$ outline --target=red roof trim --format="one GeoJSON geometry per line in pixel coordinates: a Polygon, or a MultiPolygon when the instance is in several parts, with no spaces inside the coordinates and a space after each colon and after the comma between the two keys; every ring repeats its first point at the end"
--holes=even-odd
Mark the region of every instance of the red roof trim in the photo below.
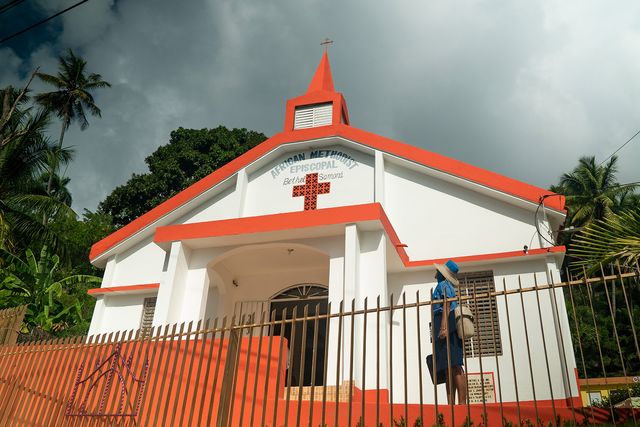
{"type": "Polygon", "coordinates": [[[278,214],[186,224],[172,225],[157,228],[154,241],[158,243],[201,238],[229,236],[332,225],[377,220],[381,223],[405,267],[417,267],[430,266],[436,263],[445,263],[448,259],[452,259],[458,263],[485,261],[550,253],[565,253],[565,246],[559,246],[530,250],[525,254],[522,250],[425,260],[410,261],[406,252],[405,245],[400,240],[385,212],[379,203],[366,204],[278,214]]]}
{"type": "Polygon", "coordinates": [[[100,288],[89,289],[87,292],[90,295],[100,295],[112,293],[124,293],[146,291],[156,290],[160,287],[160,283],[152,283],[150,284],[143,284],[133,285],[119,286],[100,288]]]}
{"type": "Polygon", "coordinates": [[[470,262],[489,261],[508,258],[521,257],[551,253],[565,253],[566,249],[565,246],[555,246],[529,250],[526,254],[523,250],[503,252],[483,254],[464,256],[445,258],[426,260],[410,261],[405,265],[408,267],[430,266],[436,263],[443,264],[450,259],[454,260],[457,264],[462,264],[470,262]]]}
{"type": "MultiPolygon", "coordinates": [[[[231,176],[236,172],[281,145],[309,140],[338,136],[441,171],[538,204],[542,196],[556,195],[551,192],[481,168],[397,141],[342,124],[329,126],[279,133],[218,169],[212,173],[115,232],[96,243],[91,247],[90,260],[94,259],[111,248],[202,193],[231,176]]],[[[559,211],[564,210],[564,196],[546,198],[546,206],[559,211]]]]}
{"type": "Polygon", "coordinates": [[[171,225],[157,228],[154,241],[159,243],[200,238],[215,237],[256,233],[331,225],[380,219],[381,206],[377,203],[322,209],[249,217],[185,224],[171,225]]]}

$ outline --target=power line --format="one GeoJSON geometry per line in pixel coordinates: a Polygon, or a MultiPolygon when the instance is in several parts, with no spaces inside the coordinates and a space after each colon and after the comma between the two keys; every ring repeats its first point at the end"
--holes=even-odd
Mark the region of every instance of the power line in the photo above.
{"type": "Polygon", "coordinates": [[[1,44],[28,31],[49,21],[85,3],[90,0],[82,0],[65,9],[38,22],[19,31],[1,39],[0,40],[0,44],[1,44]]]}
{"type": "Polygon", "coordinates": [[[637,136],[640,134],[640,130],[639,130],[630,138],[616,150],[610,155],[601,162],[598,166],[600,166],[613,156],[619,151],[623,148],[637,136]]]}
{"type": "Polygon", "coordinates": [[[10,0],[10,1],[0,6],[0,14],[1,14],[7,11],[25,1],[26,0],[10,0]]]}

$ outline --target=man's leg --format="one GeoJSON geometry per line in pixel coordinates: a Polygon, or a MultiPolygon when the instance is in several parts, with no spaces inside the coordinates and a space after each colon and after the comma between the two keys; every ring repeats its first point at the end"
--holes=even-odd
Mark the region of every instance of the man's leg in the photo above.
{"type": "Polygon", "coordinates": [[[460,404],[467,404],[467,391],[465,374],[463,368],[460,366],[455,366],[454,377],[455,388],[458,392],[458,400],[460,404]]]}
{"type": "Polygon", "coordinates": [[[457,384],[455,381],[455,372],[447,370],[446,375],[446,381],[447,403],[450,405],[455,405],[455,397],[457,384]],[[450,380],[453,380],[453,385],[450,385],[450,380]]]}

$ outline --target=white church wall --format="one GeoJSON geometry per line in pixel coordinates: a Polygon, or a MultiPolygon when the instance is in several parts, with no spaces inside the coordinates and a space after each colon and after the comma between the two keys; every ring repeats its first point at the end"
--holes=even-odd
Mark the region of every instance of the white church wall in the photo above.
{"type": "MultiPolygon", "coordinates": [[[[243,303],[245,307],[268,307],[267,301],[276,294],[289,287],[304,283],[315,283],[332,288],[336,273],[330,274],[332,259],[343,257],[344,249],[342,236],[292,240],[291,241],[259,245],[223,247],[192,250],[189,263],[189,281],[199,276],[193,272],[205,269],[209,277],[210,287],[215,288],[215,292],[206,291],[205,313],[215,313],[219,317],[233,315],[236,308],[243,303]],[[301,268],[294,262],[278,271],[252,273],[250,264],[245,265],[241,271],[229,271],[224,268],[225,264],[215,260],[230,256],[241,256],[243,251],[264,250],[267,255],[271,250],[294,248],[301,251],[316,250],[318,259],[318,266],[311,268],[301,268]],[[234,279],[237,285],[233,284],[234,279]]],[[[344,273],[340,270],[340,282],[344,273]]],[[[195,280],[194,286],[202,281],[195,280]]],[[[259,319],[260,313],[256,313],[259,319]]]]}
{"type": "Polygon", "coordinates": [[[175,222],[177,224],[186,224],[226,219],[238,217],[240,200],[239,195],[234,184],[234,179],[228,184],[221,184],[222,188],[216,188],[210,191],[215,191],[215,194],[204,201],[187,214],[175,222]]]}
{"type": "Polygon", "coordinates": [[[305,184],[305,175],[313,173],[319,173],[319,182],[331,182],[329,193],[317,195],[317,209],[369,203],[374,201],[373,188],[374,159],[372,155],[367,155],[344,146],[335,146],[287,152],[267,165],[250,174],[244,203],[243,216],[252,216],[304,210],[304,197],[292,197],[293,186],[305,184]]]}
{"type": "MultiPolygon", "coordinates": [[[[536,399],[547,399],[578,395],[574,371],[576,367],[563,292],[557,288],[552,295],[548,289],[535,292],[528,292],[521,294],[525,309],[523,313],[520,295],[513,294],[506,297],[509,308],[509,313],[513,342],[509,344],[505,297],[497,298],[503,347],[507,356],[503,359],[507,369],[501,369],[501,373],[506,381],[502,382],[503,394],[515,395],[515,380],[512,375],[511,349],[518,368],[516,372],[520,400],[532,400],[535,386],[536,399]],[[525,316],[529,341],[528,349],[525,337],[525,316]],[[533,372],[533,388],[531,374],[527,368],[530,359],[533,372]],[[549,368],[544,357],[544,345],[546,345],[549,368]],[[538,310],[537,297],[540,302],[540,314],[538,310]],[[563,344],[565,357],[561,357],[563,344]],[[549,377],[553,386],[550,392],[549,377]]],[[[533,262],[520,262],[497,264],[494,271],[497,290],[503,290],[506,282],[506,289],[518,289],[520,285],[518,280],[520,276],[522,288],[533,287],[536,279],[538,284],[547,284],[547,268],[552,268],[554,277],[559,278],[559,271],[543,260],[533,262]]]]}
{"type": "Polygon", "coordinates": [[[108,295],[100,298],[100,303],[102,311],[102,315],[100,321],[96,325],[95,330],[90,330],[90,334],[97,333],[106,333],[136,329],[140,327],[144,298],[155,295],[152,293],[146,294],[122,295],[108,295]]]}
{"type": "Polygon", "coordinates": [[[518,250],[525,245],[538,248],[537,238],[532,242],[532,237],[535,233],[534,212],[506,203],[428,175],[411,170],[390,162],[385,162],[385,183],[384,208],[401,241],[409,246],[405,249],[412,260],[429,259],[518,250]]]}
{"type": "Polygon", "coordinates": [[[153,242],[153,237],[149,237],[124,252],[117,255],[112,278],[110,286],[124,286],[138,284],[159,283],[162,275],[162,269],[165,256],[165,251],[153,242]]]}
{"type": "MultiPolygon", "coordinates": [[[[532,386],[520,293],[507,296],[512,344],[509,340],[509,328],[507,320],[507,309],[504,296],[497,297],[497,314],[499,323],[502,352],[498,357],[500,384],[498,380],[498,368],[495,355],[482,356],[482,373],[493,372],[496,402],[498,402],[500,385],[504,402],[516,400],[515,384],[518,384],[518,398],[522,401],[533,400],[534,386],[536,399],[541,400],[563,398],[570,395],[577,395],[574,372],[575,364],[566,315],[561,290],[556,290],[559,323],[562,334],[567,362],[565,367],[564,358],[560,357],[560,336],[556,332],[552,299],[549,291],[539,291],[542,329],[535,292],[523,293],[523,297],[534,382],[532,386]],[[544,344],[547,351],[551,384],[550,389],[547,372],[547,361],[544,356],[544,344]],[[516,379],[513,374],[512,353],[515,361],[516,379]],[[544,341],[542,334],[544,328],[544,341]]],[[[433,385],[429,376],[425,360],[427,355],[432,354],[431,331],[431,313],[429,305],[420,309],[420,333],[421,357],[417,351],[418,326],[414,308],[406,311],[407,358],[407,370],[416,374],[408,376],[409,402],[419,403],[419,382],[418,369],[422,368],[423,400],[434,403],[433,385]]],[[[505,280],[507,289],[518,289],[518,275],[524,288],[534,286],[534,271],[540,284],[546,283],[544,260],[496,263],[473,267],[472,271],[493,270],[496,290],[501,291],[505,280]]],[[[393,304],[402,304],[402,292],[406,293],[406,303],[415,303],[417,290],[421,301],[429,301],[431,289],[435,287],[434,270],[389,274],[389,292],[394,294],[393,304]]],[[[394,402],[404,402],[404,358],[392,360],[394,373],[393,392],[394,402]]],[[[403,348],[403,310],[395,310],[393,314],[393,341],[390,348],[403,348]]],[[[481,373],[479,357],[468,357],[466,363],[466,373],[481,373]]],[[[440,403],[446,399],[446,388],[442,384],[437,390],[440,403]]]]}
{"type": "Polygon", "coordinates": [[[181,317],[182,311],[185,288],[185,281],[189,272],[189,260],[192,252],[182,242],[172,242],[169,253],[166,271],[162,276],[160,283],[156,305],[153,324],[155,326],[184,321],[181,317]]]}

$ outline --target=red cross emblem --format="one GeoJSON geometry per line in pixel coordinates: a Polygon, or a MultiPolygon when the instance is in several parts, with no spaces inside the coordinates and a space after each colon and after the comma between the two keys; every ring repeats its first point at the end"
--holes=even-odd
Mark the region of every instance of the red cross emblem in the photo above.
{"type": "Polygon", "coordinates": [[[317,207],[317,198],[318,194],[326,194],[330,192],[330,182],[326,182],[318,183],[318,173],[313,173],[311,174],[306,174],[305,181],[305,185],[298,185],[293,187],[293,197],[297,197],[304,196],[304,210],[315,210],[317,207]]]}

